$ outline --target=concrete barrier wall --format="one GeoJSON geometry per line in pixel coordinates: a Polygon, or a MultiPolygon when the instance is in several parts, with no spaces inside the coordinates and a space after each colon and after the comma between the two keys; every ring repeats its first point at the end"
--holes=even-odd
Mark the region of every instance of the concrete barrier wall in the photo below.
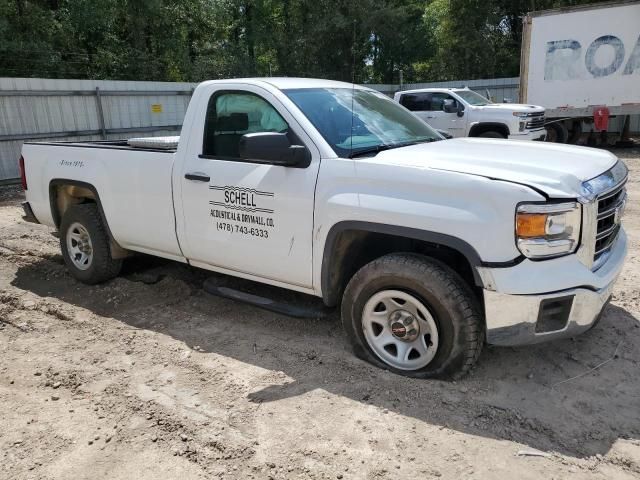
{"type": "Polygon", "coordinates": [[[460,88],[467,87],[485,96],[489,93],[492,101],[501,102],[506,98],[511,102],[517,102],[519,97],[519,77],[511,77],[513,78],[452,81],[408,84],[404,84],[402,88],[398,85],[376,84],[366,85],[372,88],[391,96],[397,91],[424,88],[433,88],[437,87],[454,88],[460,88]]]}
{"type": "Polygon", "coordinates": [[[19,177],[17,163],[24,140],[53,140],[76,141],[127,138],[139,136],[178,134],[193,90],[197,84],[187,83],[77,80],[57,79],[0,78],[0,181],[19,177]]]}

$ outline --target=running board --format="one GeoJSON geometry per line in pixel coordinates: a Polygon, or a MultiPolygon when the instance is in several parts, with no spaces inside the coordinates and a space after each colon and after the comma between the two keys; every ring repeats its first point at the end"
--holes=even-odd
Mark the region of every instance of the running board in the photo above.
{"type": "Polygon", "coordinates": [[[207,293],[217,296],[242,302],[270,311],[296,318],[314,319],[326,317],[330,310],[323,306],[313,307],[297,305],[289,303],[281,302],[265,297],[252,294],[224,286],[216,285],[214,278],[210,278],[204,281],[203,288],[207,293]]]}

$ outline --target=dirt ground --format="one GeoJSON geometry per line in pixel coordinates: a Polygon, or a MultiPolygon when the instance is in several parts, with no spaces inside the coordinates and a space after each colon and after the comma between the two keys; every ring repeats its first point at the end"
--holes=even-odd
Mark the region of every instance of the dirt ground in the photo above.
{"type": "Polygon", "coordinates": [[[296,320],[205,294],[200,285],[210,274],[179,264],[146,257],[128,259],[122,276],[104,285],[89,287],[76,282],[65,271],[57,239],[47,227],[25,223],[21,218],[19,188],[0,189],[0,479],[183,479],[205,478],[470,479],[640,479],[640,149],[616,151],[631,168],[628,209],[624,220],[631,243],[629,258],[603,320],[595,329],[575,339],[522,348],[485,348],[476,369],[464,380],[453,383],[407,379],[370,366],[351,356],[336,313],[319,320],[296,320]]]}

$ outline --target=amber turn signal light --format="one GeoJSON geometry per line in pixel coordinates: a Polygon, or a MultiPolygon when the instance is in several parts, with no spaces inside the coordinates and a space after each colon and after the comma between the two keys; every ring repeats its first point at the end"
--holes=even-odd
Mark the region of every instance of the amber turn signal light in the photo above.
{"type": "Polygon", "coordinates": [[[547,214],[518,213],[516,221],[516,230],[518,237],[522,238],[543,237],[546,233],[547,214]]]}

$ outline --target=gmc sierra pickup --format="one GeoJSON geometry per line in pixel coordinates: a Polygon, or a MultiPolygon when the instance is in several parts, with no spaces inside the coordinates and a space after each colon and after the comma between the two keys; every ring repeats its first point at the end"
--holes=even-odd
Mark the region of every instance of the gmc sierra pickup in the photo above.
{"type": "Polygon", "coordinates": [[[607,151],[542,143],[466,138],[441,141],[442,137],[398,103],[373,90],[344,83],[314,79],[272,78],[208,81],[198,86],[190,103],[180,137],[80,143],[25,143],[20,161],[26,198],[25,217],[58,229],[63,255],[71,274],[86,284],[106,281],[117,275],[125,255],[140,252],[321,297],[327,306],[340,306],[343,325],[356,354],[383,368],[415,377],[458,377],[471,369],[485,342],[500,345],[520,345],[572,336],[592,328],[607,302],[626,255],[627,239],[620,222],[625,203],[626,165],[607,151]]]}

